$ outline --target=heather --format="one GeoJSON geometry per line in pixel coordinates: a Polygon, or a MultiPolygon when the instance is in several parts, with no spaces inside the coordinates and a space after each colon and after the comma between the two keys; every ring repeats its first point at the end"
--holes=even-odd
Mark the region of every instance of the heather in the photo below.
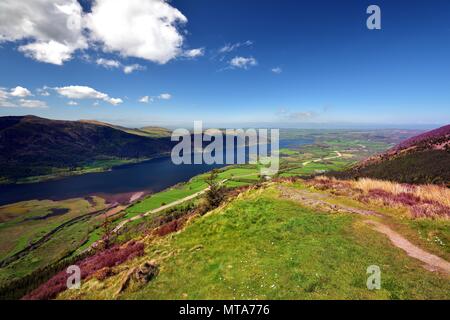
{"type": "Polygon", "coordinates": [[[396,151],[418,145],[418,146],[425,147],[436,144],[440,143],[444,139],[448,140],[448,136],[450,136],[450,125],[447,125],[431,131],[429,131],[424,133],[406,140],[399,144],[393,149],[396,151]]]}
{"type": "Polygon", "coordinates": [[[336,195],[345,195],[350,196],[364,203],[380,203],[385,206],[392,207],[399,207],[407,209],[412,218],[442,218],[446,219],[450,218],[450,189],[442,186],[430,185],[419,185],[403,184],[392,182],[363,178],[356,181],[336,180],[338,179],[323,177],[317,177],[307,182],[307,184],[321,190],[326,190],[331,192],[336,195]]]}
{"type": "MultiPolygon", "coordinates": [[[[121,264],[126,261],[134,258],[143,255],[144,251],[144,244],[132,241],[122,246],[116,245],[85,259],[78,263],[75,264],[80,267],[81,273],[81,279],[86,279],[103,269],[113,267],[121,264]]],[[[22,298],[26,300],[46,300],[55,298],[57,294],[67,289],[66,281],[70,275],[66,273],[66,269],[58,273],[45,283],[29,294],[28,294],[22,298]]]]}

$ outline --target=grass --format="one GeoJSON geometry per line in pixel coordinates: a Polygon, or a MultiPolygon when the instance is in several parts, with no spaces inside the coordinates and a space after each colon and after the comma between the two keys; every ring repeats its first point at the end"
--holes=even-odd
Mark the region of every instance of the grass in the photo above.
{"type": "Polygon", "coordinates": [[[17,203],[0,207],[0,259],[3,259],[23,249],[29,244],[35,242],[43,236],[63,223],[74,218],[87,213],[99,210],[105,207],[104,199],[93,197],[95,205],[91,205],[87,200],[78,198],[61,201],[44,200],[40,201],[36,200],[17,203]],[[52,212],[53,209],[68,209],[67,213],[40,220],[29,220],[38,217],[44,217],[52,212]]]}
{"type": "MultiPolygon", "coordinates": [[[[207,173],[195,177],[185,183],[180,184],[158,193],[149,196],[126,210],[127,214],[124,218],[129,218],[158,208],[162,206],[186,197],[194,194],[205,189],[209,185],[204,181],[208,178],[209,174],[207,173]]],[[[229,167],[231,168],[226,168],[220,171],[217,177],[217,181],[229,180],[224,185],[228,187],[234,187],[247,185],[253,181],[259,180],[259,170],[256,168],[239,168],[229,167]],[[239,180],[242,175],[245,180],[244,182],[239,180]]]]}
{"type": "Polygon", "coordinates": [[[0,285],[15,279],[20,278],[31,273],[36,270],[57,262],[63,258],[68,256],[78,248],[85,240],[88,237],[91,226],[90,221],[83,221],[67,227],[57,233],[47,242],[22,258],[1,269],[0,276],[0,285]]]}
{"type": "Polygon", "coordinates": [[[438,202],[446,206],[450,207],[450,189],[435,185],[420,185],[414,186],[397,183],[383,180],[379,180],[366,178],[362,178],[354,183],[355,187],[364,191],[365,192],[378,189],[397,195],[403,193],[410,193],[419,198],[425,200],[429,200],[438,202]]]}
{"type": "MultiPolygon", "coordinates": [[[[148,260],[156,260],[160,265],[160,274],[146,286],[125,292],[120,298],[125,299],[413,299],[448,299],[450,284],[445,277],[424,270],[417,261],[409,257],[402,251],[392,246],[388,240],[362,223],[359,216],[342,214],[338,215],[325,214],[305,208],[296,203],[278,199],[274,190],[254,191],[222,208],[194,221],[183,231],[152,243],[146,248],[147,256],[126,266],[131,267],[148,260]],[[378,265],[382,272],[382,289],[371,291],[366,288],[366,268],[371,265],[378,265]]],[[[96,279],[86,283],[79,292],[66,292],[59,298],[77,298],[91,299],[112,298],[123,273],[99,283],[96,279]]]]}
{"type": "Polygon", "coordinates": [[[164,205],[191,195],[196,193],[206,188],[207,186],[203,179],[195,178],[189,182],[185,184],[181,184],[161,192],[155,194],[148,197],[143,200],[132,206],[126,210],[127,214],[124,218],[129,218],[158,208],[164,205]]]}
{"type": "MultiPolygon", "coordinates": [[[[105,205],[104,199],[97,197],[92,197],[93,204],[86,200],[78,198],[61,201],[38,200],[17,203],[0,207],[0,258],[4,259],[22,250],[65,222],[85,214],[103,209],[105,205]],[[50,213],[52,209],[68,209],[66,213],[40,220],[29,220],[30,218],[43,217],[50,213]]],[[[22,277],[36,270],[56,262],[78,248],[87,238],[94,225],[93,219],[85,219],[64,228],[55,233],[48,242],[16,261],[5,267],[0,269],[0,285],[13,279],[22,277]]]]}
{"type": "MultiPolygon", "coordinates": [[[[343,181],[321,177],[317,177],[314,181],[326,181],[335,183],[337,185],[340,183],[349,183],[349,185],[343,189],[339,189],[339,195],[336,195],[335,190],[331,189],[327,189],[323,191],[299,182],[292,185],[293,187],[301,189],[307,189],[310,191],[324,193],[330,195],[330,192],[334,195],[328,199],[329,202],[339,205],[343,205],[366,210],[371,210],[382,214],[383,223],[387,224],[402,234],[415,244],[447,260],[450,260],[450,220],[445,218],[412,218],[410,211],[410,206],[400,205],[384,205],[378,201],[360,202],[358,196],[352,196],[351,186],[358,185],[358,182],[352,181],[343,181]]],[[[401,190],[410,192],[414,190],[410,188],[402,189],[405,185],[397,185],[389,182],[385,182],[385,190],[391,189],[392,192],[401,190]]],[[[371,183],[364,183],[363,186],[368,186],[372,185],[378,187],[384,182],[379,181],[371,183]]],[[[449,190],[441,187],[439,192],[444,193],[449,190]]],[[[434,186],[430,186],[433,190],[435,194],[439,193],[434,186]]],[[[429,186],[425,186],[418,185],[414,188],[425,188],[429,186]]],[[[443,198],[440,196],[436,196],[435,199],[443,198]]],[[[372,190],[366,188],[365,192],[372,190]]]]}

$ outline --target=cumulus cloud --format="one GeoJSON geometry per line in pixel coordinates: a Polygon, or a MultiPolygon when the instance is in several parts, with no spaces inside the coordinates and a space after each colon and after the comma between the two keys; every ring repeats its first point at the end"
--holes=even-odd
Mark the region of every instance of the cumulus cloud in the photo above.
{"type": "Polygon", "coordinates": [[[237,56],[230,60],[229,65],[233,68],[238,68],[247,69],[252,66],[256,66],[257,64],[257,60],[252,57],[247,57],[249,58],[237,56]]]}
{"type": "Polygon", "coordinates": [[[14,87],[16,88],[11,89],[10,95],[14,97],[25,97],[30,96],[32,95],[30,91],[26,88],[20,86],[14,87]]]}
{"type": "MultiPolygon", "coordinates": [[[[31,58],[43,62],[60,65],[73,58],[75,51],[91,48],[119,54],[123,57],[131,57],[140,58],[160,64],[164,64],[178,56],[183,56],[184,35],[178,28],[187,22],[187,18],[177,9],[172,6],[165,0],[129,0],[125,1],[107,0],[97,0],[92,2],[91,12],[85,13],[77,0],[37,0],[31,1],[1,0],[0,5],[0,42],[20,42],[19,51],[31,58]]],[[[202,52],[192,49],[184,54],[197,56],[202,52]]]]}
{"type": "Polygon", "coordinates": [[[148,103],[153,101],[153,98],[152,98],[148,96],[145,96],[141,98],[140,97],[139,102],[144,103],[148,103]]]}
{"type": "Polygon", "coordinates": [[[98,91],[90,87],[86,86],[67,86],[65,87],[58,87],[53,89],[60,95],[70,99],[93,99],[102,100],[107,102],[113,105],[117,105],[123,103],[123,100],[119,98],[112,98],[108,95],[104,93],[98,91]]]}
{"type": "Polygon", "coordinates": [[[281,74],[283,70],[281,69],[283,68],[277,67],[273,68],[272,67],[271,71],[276,74],[281,74]]]}
{"type": "Polygon", "coordinates": [[[20,101],[19,102],[21,107],[28,108],[48,108],[46,102],[39,100],[20,99],[20,101]]]}
{"type": "Polygon", "coordinates": [[[11,41],[11,42],[22,41],[26,42],[19,47],[19,51],[30,57],[39,61],[60,65],[66,61],[71,59],[72,55],[76,50],[87,48],[87,42],[82,32],[83,26],[82,8],[76,0],[42,0],[28,1],[2,0],[0,3],[0,42],[11,41]]]}
{"type": "Polygon", "coordinates": [[[7,91],[3,88],[0,88],[0,99],[7,99],[8,95],[7,91]]]}
{"type": "Polygon", "coordinates": [[[67,103],[69,106],[77,106],[78,104],[78,103],[72,100],[67,103]]]}
{"type": "Polygon", "coordinates": [[[204,48],[196,48],[198,49],[193,49],[184,51],[183,56],[191,59],[199,57],[204,55],[204,48]]]}
{"type": "Polygon", "coordinates": [[[182,24],[187,22],[187,18],[178,10],[162,0],[129,0],[125,1],[107,0],[97,0],[93,5],[91,13],[87,15],[87,25],[91,32],[92,38],[96,41],[102,44],[104,50],[110,52],[116,52],[125,57],[136,57],[162,64],[166,63],[180,54],[184,38],[177,28],[178,24],[182,24]]]}
{"type": "Polygon", "coordinates": [[[51,95],[50,94],[47,90],[49,89],[46,87],[44,88],[37,89],[37,93],[41,96],[47,97],[51,95]]]}
{"type": "Polygon", "coordinates": [[[125,74],[130,74],[134,72],[135,71],[145,70],[145,67],[141,65],[137,64],[127,65],[122,65],[122,63],[116,60],[100,58],[96,60],[96,64],[108,69],[122,68],[122,69],[125,74]]]}
{"type": "Polygon", "coordinates": [[[139,99],[139,102],[144,103],[150,103],[154,101],[155,99],[164,100],[170,100],[172,97],[172,95],[168,93],[163,93],[157,96],[144,96],[139,99]]]}
{"type": "Polygon", "coordinates": [[[5,88],[0,88],[0,107],[16,107],[16,104],[10,101],[9,98],[9,94],[6,90],[5,88]]]}
{"type": "Polygon", "coordinates": [[[106,68],[119,68],[121,65],[120,61],[107,59],[101,58],[100,58],[96,60],[96,64],[102,66],[106,68]]]}
{"type": "Polygon", "coordinates": [[[172,95],[167,93],[163,93],[159,95],[158,98],[162,100],[170,100],[172,97],[172,95]]]}
{"type": "Polygon", "coordinates": [[[145,70],[145,67],[138,64],[134,64],[132,65],[128,65],[123,67],[123,70],[125,74],[130,74],[134,72],[134,71],[138,71],[145,70]]]}

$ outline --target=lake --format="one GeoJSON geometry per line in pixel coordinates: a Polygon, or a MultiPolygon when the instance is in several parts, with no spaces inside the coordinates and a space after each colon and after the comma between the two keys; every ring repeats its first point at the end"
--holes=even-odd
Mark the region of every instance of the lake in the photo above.
{"type": "MultiPolygon", "coordinates": [[[[210,171],[215,168],[223,167],[226,165],[208,165],[204,164],[196,165],[173,165],[171,157],[148,160],[137,164],[125,165],[116,167],[111,170],[106,172],[85,174],[77,176],[73,176],[61,179],[30,184],[4,185],[0,187],[0,205],[36,199],[40,200],[45,199],[58,200],[81,197],[96,194],[115,194],[144,191],[149,192],[158,192],[178,183],[187,181],[197,175],[210,171]]],[[[311,140],[303,139],[298,139],[295,141],[289,141],[289,145],[302,145],[311,143],[311,140]]],[[[280,140],[280,146],[283,147],[286,143],[280,140]]]]}

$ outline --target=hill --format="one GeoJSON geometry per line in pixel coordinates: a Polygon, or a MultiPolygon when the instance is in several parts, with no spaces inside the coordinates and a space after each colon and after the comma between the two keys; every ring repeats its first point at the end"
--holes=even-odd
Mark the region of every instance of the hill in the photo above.
{"type": "MultiPolygon", "coordinates": [[[[79,262],[86,269],[86,277],[80,290],[68,290],[57,296],[64,288],[58,287],[57,283],[65,283],[66,275],[63,271],[26,297],[30,299],[54,298],[69,299],[271,299],[448,299],[450,263],[446,262],[448,250],[437,242],[427,240],[435,238],[446,244],[448,240],[448,222],[443,204],[436,202],[435,217],[427,215],[417,220],[412,206],[399,201],[395,207],[388,203],[380,204],[377,199],[370,197],[373,190],[369,185],[361,186],[355,182],[319,179],[310,181],[277,181],[236,191],[219,207],[203,215],[181,207],[174,211],[156,216],[143,217],[123,230],[122,240],[134,237],[132,241],[79,262]],[[380,290],[367,290],[367,267],[375,264],[382,269],[382,285],[380,290]],[[137,243],[143,244],[145,249],[129,258],[121,259],[137,243]],[[120,260],[120,265],[101,263],[95,268],[88,265],[91,261],[107,260],[104,256],[113,261],[120,260]]],[[[445,188],[434,186],[424,186],[427,190],[414,190],[423,196],[417,199],[415,206],[428,210],[428,199],[436,201],[447,194],[445,188]]],[[[397,201],[396,195],[386,190],[386,200],[397,201]]],[[[394,189],[400,186],[384,182],[385,187],[394,189]]]]}
{"type": "Polygon", "coordinates": [[[105,126],[132,134],[142,136],[155,138],[170,137],[172,132],[168,129],[159,127],[153,127],[133,128],[129,128],[117,125],[115,125],[99,121],[93,120],[80,120],[80,122],[93,124],[105,126]]]}
{"type": "Polygon", "coordinates": [[[109,164],[125,160],[140,160],[157,156],[170,152],[172,145],[170,138],[162,137],[157,138],[134,134],[113,126],[99,123],[82,121],[62,121],[45,119],[33,116],[26,116],[22,117],[0,117],[0,176],[9,181],[16,181],[22,178],[52,174],[60,170],[71,171],[88,166],[102,166],[105,162],[109,164]]]}
{"type": "Polygon", "coordinates": [[[409,183],[424,183],[445,184],[450,185],[450,124],[437,129],[415,136],[404,141],[382,154],[374,156],[362,162],[345,172],[334,174],[339,177],[353,178],[366,177],[409,183]]]}

